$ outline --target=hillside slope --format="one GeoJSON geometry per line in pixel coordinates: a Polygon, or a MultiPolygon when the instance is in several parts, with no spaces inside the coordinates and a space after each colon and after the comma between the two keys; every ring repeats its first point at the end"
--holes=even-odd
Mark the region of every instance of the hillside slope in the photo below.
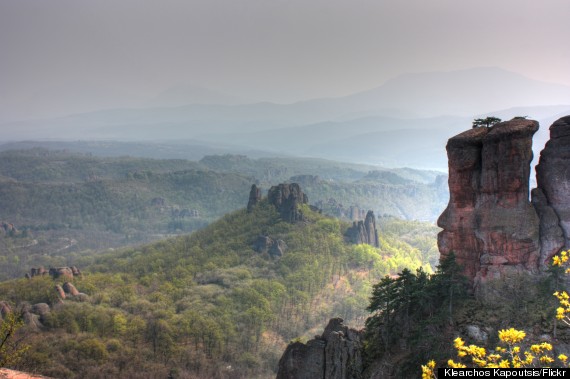
{"type": "Polygon", "coordinates": [[[368,208],[380,215],[389,215],[403,218],[433,221],[445,206],[448,194],[442,190],[445,179],[439,172],[404,169],[387,169],[315,159],[290,158],[286,159],[253,159],[239,155],[207,156],[198,162],[182,160],[161,160],[127,157],[95,157],[90,155],[36,148],[32,149],[0,152],[0,208],[2,212],[0,221],[16,227],[16,232],[0,231],[0,279],[20,277],[33,265],[56,266],[74,265],[79,256],[93,254],[102,250],[152,241],[197,230],[227,213],[246,206],[250,184],[255,183],[265,191],[275,182],[298,182],[304,186],[312,204],[316,204],[328,214],[350,221],[361,219],[368,208]]]}
{"type": "Polygon", "coordinates": [[[170,376],[176,378],[274,378],[278,358],[287,342],[300,336],[310,337],[316,327],[332,316],[341,316],[353,325],[362,325],[372,284],[384,275],[420,266],[429,270],[435,244],[433,227],[418,223],[413,224],[387,219],[383,220],[387,233],[380,232],[380,249],[366,245],[346,245],[343,235],[348,225],[314,212],[307,206],[300,206],[306,221],[293,224],[282,221],[274,206],[263,200],[249,213],[240,209],[192,235],[168,239],[154,244],[78,259],[83,275],[72,280],[47,276],[3,282],[0,286],[0,299],[8,301],[14,309],[34,310],[42,307],[23,304],[49,303],[50,311],[30,318],[38,321],[24,327],[25,341],[32,347],[18,368],[60,378],[90,378],[117,377],[150,378],[170,376]],[[261,234],[283,240],[286,246],[283,258],[276,259],[254,250],[253,245],[261,234]],[[53,286],[70,280],[83,295],[59,300],[53,286]],[[408,243],[397,237],[396,230],[409,236],[408,243]]]}

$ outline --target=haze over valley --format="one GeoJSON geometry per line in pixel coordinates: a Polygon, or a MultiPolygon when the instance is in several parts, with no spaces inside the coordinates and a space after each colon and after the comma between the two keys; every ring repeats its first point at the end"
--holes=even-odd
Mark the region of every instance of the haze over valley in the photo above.
{"type": "Polygon", "coordinates": [[[444,367],[458,336],[492,351],[498,330],[512,326],[525,330],[531,344],[542,337],[555,344],[553,354],[565,353],[570,345],[570,330],[556,320],[558,303],[551,293],[563,290],[562,274],[549,266],[569,241],[568,143],[570,104],[569,2],[565,0],[460,2],[452,0],[369,1],[163,0],[34,1],[8,0],[0,2],[0,340],[0,378],[8,368],[53,378],[286,379],[369,379],[416,378],[429,360],[444,367]]]}

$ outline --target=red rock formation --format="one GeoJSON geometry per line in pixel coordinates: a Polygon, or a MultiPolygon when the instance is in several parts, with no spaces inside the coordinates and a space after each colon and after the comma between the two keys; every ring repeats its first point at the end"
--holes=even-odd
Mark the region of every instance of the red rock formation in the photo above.
{"type": "Polygon", "coordinates": [[[469,130],[450,139],[447,145],[449,164],[449,178],[450,200],[448,206],[438,220],[438,224],[443,230],[438,236],[438,244],[442,258],[454,252],[459,264],[463,265],[466,276],[476,285],[489,279],[509,276],[513,273],[537,271],[540,251],[539,240],[539,219],[529,200],[529,191],[528,182],[532,157],[532,136],[538,129],[538,122],[530,120],[517,119],[511,121],[500,123],[490,128],[477,128],[469,130]]]}

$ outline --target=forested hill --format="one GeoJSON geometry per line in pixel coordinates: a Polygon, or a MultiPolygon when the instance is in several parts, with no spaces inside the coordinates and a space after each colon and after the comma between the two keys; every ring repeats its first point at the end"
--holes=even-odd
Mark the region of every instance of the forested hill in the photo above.
{"type": "Polygon", "coordinates": [[[12,225],[17,232],[0,231],[0,279],[20,277],[33,265],[57,266],[73,265],[80,256],[92,254],[105,249],[148,242],[197,230],[227,213],[246,206],[250,185],[256,182],[264,194],[270,186],[279,182],[298,182],[303,186],[311,204],[315,204],[326,213],[348,221],[363,218],[363,212],[371,208],[376,214],[414,220],[434,221],[447,202],[446,177],[437,172],[406,169],[387,169],[315,159],[291,158],[285,159],[267,158],[253,159],[239,155],[207,156],[200,161],[166,160],[126,157],[98,157],[61,150],[57,151],[40,148],[0,152],[0,221],[12,225]]]}
{"type": "Polygon", "coordinates": [[[0,284],[0,298],[16,308],[29,311],[25,340],[31,347],[18,368],[60,378],[136,377],[141,378],[172,377],[177,378],[274,378],[278,360],[287,343],[295,337],[308,338],[330,317],[340,316],[353,326],[362,326],[372,285],[385,275],[421,266],[429,272],[436,257],[434,226],[417,222],[413,223],[387,218],[380,219],[380,247],[346,244],[344,234],[349,224],[313,211],[306,205],[300,206],[304,221],[294,223],[284,222],[273,205],[263,198],[249,213],[244,209],[233,212],[192,235],[173,238],[143,246],[76,259],[83,275],[72,278],[43,276],[9,281],[0,284]],[[286,247],[280,259],[253,248],[260,234],[283,242],[286,247]],[[63,302],[53,287],[69,280],[82,295],[68,296],[63,302]],[[49,304],[48,311],[37,303],[49,304]]]}

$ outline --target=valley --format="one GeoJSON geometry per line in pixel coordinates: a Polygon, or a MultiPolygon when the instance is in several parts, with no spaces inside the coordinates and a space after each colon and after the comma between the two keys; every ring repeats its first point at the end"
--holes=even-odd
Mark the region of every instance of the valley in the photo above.
{"type": "MultiPolygon", "coordinates": [[[[298,204],[300,215],[292,222],[285,220],[274,197],[262,196],[249,212],[245,209],[248,190],[244,190],[241,206],[189,235],[168,238],[157,242],[93,254],[78,254],[73,257],[73,265],[82,268],[79,276],[68,277],[34,276],[30,279],[14,279],[0,284],[0,298],[27,316],[28,321],[22,331],[30,348],[18,368],[58,378],[101,377],[117,376],[151,378],[170,376],[184,378],[274,378],[279,357],[290,339],[305,339],[332,315],[339,315],[356,328],[364,325],[369,294],[373,284],[384,276],[420,266],[430,273],[438,255],[434,237],[437,229],[433,224],[407,221],[387,216],[378,218],[379,247],[349,244],[345,237],[349,222],[327,216],[302,201],[298,204]],[[255,245],[260,235],[283,241],[282,257],[276,257],[255,245]],[[53,290],[54,285],[67,286],[71,281],[79,293],[63,295],[53,290]]],[[[279,186],[279,191],[289,191],[290,185],[279,186]]],[[[5,235],[3,239],[30,238],[5,235]]],[[[64,250],[59,255],[69,261],[64,250]]],[[[37,268],[38,262],[25,262],[37,268]]]]}

